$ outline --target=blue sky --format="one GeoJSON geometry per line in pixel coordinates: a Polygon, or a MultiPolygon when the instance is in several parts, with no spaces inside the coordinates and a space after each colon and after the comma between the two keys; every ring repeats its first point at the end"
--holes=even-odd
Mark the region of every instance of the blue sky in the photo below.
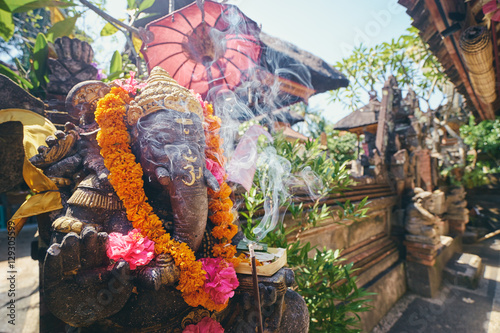
{"type": "MultiPolygon", "coordinates": [[[[262,30],[271,35],[289,41],[333,65],[344,57],[348,56],[354,47],[362,43],[368,46],[372,46],[399,37],[411,24],[410,18],[405,12],[405,8],[397,4],[397,0],[357,0],[353,1],[339,0],[233,0],[228,2],[235,4],[250,18],[262,25],[262,30]]],[[[328,102],[328,93],[314,95],[310,100],[310,107],[324,109],[323,114],[329,121],[337,122],[351,111],[344,109],[341,105],[328,102]]]]}
{"type": "MultiPolygon", "coordinates": [[[[411,23],[410,18],[405,12],[404,8],[397,4],[397,0],[295,0],[231,0],[227,3],[235,4],[250,18],[262,25],[262,30],[271,35],[289,41],[333,65],[344,57],[349,55],[353,47],[362,43],[369,47],[402,35],[411,23]]],[[[323,116],[334,123],[350,112],[337,104],[328,103],[328,93],[314,95],[310,100],[310,107],[323,109],[323,116]]],[[[111,45],[118,47],[123,44],[122,36],[98,38],[93,45],[98,62],[106,68],[113,52],[111,45]]],[[[118,18],[125,17],[124,11],[126,4],[125,0],[109,0],[106,8],[109,13],[118,18]]],[[[97,31],[94,35],[98,34],[105,21],[97,20],[103,24],[97,24],[95,16],[89,14],[84,25],[97,31]]]]}

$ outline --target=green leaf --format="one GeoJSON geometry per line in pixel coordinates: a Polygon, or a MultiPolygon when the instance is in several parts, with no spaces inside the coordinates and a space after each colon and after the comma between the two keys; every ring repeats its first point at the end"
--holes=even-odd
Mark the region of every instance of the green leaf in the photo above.
{"type": "Polygon", "coordinates": [[[13,13],[25,12],[36,9],[48,7],[60,7],[64,8],[66,7],[75,6],[75,3],[66,1],[48,0],[27,1],[25,0],[5,0],[7,4],[13,13]]]}
{"type": "Polygon", "coordinates": [[[0,10],[4,10],[5,11],[10,12],[10,9],[8,5],[6,4],[5,0],[0,0],[0,10]]]}
{"type": "MultiPolygon", "coordinates": [[[[114,25],[108,22],[102,29],[100,33],[101,36],[110,36],[114,34],[119,31],[114,25]]],[[[120,19],[120,21],[123,21],[123,19],[120,19]]]]}
{"type": "Polygon", "coordinates": [[[34,0],[2,0],[7,8],[8,6],[8,11],[12,12],[16,9],[25,5],[31,2],[36,1],[34,0]]]}
{"type": "Polygon", "coordinates": [[[112,81],[119,78],[123,71],[117,71],[119,72],[114,72],[109,74],[106,79],[108,81],[112,81]]]}
{"type": "Polygon", "coordinates": [[[39,33],[36,39],[32,58],[33,62],[32,65],[36,78],[39,83],[34,86],[45,85],[48,81],[48,69],[47,62],[49,50],[47,40],[44,34],[39,33]]]}
{"type": "Polygon", "coordinates": [[[139,8],[139,12],[140,12],[152,6],[155,2],[155,0],[145,0],[140,4],[139,8]]]}
{"type": "Polygon", "coordinates": [[[127,0],[127,9],[134,9],[138,6],[136,6],[136,1],[134,0],[127,0]]]}
{"type": "Polygon", "coordinates": [[[122,57],[120,53],[121,52],[115,51],[112,57],[110,65],[110,69],[109,73],[112,74],[116,72],[121,72],[122,70],[122,57]]]}
{"type": "Polygon", "coordinates": [[[54,42],[56,38],[69,35],[73,32],[75,25],[76,21],[80,16],[81,15],[76,15],[74,16],[58,22],[53,25],[46,33],[47,39],[50,42],[54,42]]]}
{"type": "Polygon", "coordinates": [[[5,41],[9,41],[12,37],[14,33],[14,30],[15,26],[13,22],[12,13],[9,12],[2,9],[0,9],[0,37],[2,37],[5,41]]]}
{"type": "Polygon", "coordinates": [[[0,74],[2,74],[8,77],[12,80],[17,83],[24,89],[32,89],[33,85],[27,80],[17,74],[9,68],[1,64],[0,65],[0,74]]]}

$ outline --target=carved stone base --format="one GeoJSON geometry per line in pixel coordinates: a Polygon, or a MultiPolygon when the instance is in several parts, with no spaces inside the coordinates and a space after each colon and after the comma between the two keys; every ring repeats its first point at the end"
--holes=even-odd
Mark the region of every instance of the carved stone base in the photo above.
{"type": "MultiPolygon", "coordinates": [[[[439,249],[428,247],[425,249],[430,253],[436,252],[433,260],[427,262],[426,260],[410,260],[407,256],[407,262],[406,269],[408,289],[415,293],[425,297],[435,297],[440,289],[443,277],[443,269],[454,253],[460,251],[460,237],[453,238],[445,236],[441,236],[441,243],[439,249]]],[[[414,258],[414,255],[409,258],[414,258]]]]}
{"type": "Polygon", "coordinates": [[[407,234],[405,237],[407,241],[426,244],[435,245],[440,243],[440,240],[438,236],[434,237],[430,237],[421,235],[415,235],[407,234]]]}
{"type": "Polygon", "coordinates": [[[436,256],[440,253],[444,245],[440,242],[436,244],[429,244],[418,242],[410,241],[408,240],[404,242],[407,250],[406,260],[418,263],[428,266],[433,266],[435,263],[436,256]]]}

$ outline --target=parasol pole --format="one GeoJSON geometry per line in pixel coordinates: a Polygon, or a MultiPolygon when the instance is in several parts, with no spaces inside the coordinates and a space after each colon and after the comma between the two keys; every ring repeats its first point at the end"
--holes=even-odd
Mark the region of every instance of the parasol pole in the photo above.
{"type": "Polygon", "coordinates": [[[202,23],[205,23],[205,17],[204,4],[204,0],[196,0],[197,5],[199,8],[201,12],[202,18],[202,23]]]}
{"type": "Polygon", "coordinates": [[[261,308],[260,301],[260,294],[259,290],[257,273],[256,264],[256,259],[254,249],[254,243],[250,243],[248,246],[250,253],[251,260],[252,266],[252,275],[254,295],[256,302],[256,308],[258,316],[258,324],[257,322],[258,333],[263,333],[263,328],[261,308]]]}

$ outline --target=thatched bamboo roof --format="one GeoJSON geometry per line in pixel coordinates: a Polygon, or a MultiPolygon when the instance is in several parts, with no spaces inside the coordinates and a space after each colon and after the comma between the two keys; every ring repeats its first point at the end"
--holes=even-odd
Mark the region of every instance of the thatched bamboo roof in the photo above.
{"type": "Polygon", "coordinates": [[[372,99],[368,104],[356,110],[340,120],[335,124],[334,129],[348,131],[356,133],[362,131],[363,127],[365,127],[378,124],[378,116],[380,108],[381,103],[376,99],[372,99]]]}
{"type": "Polygon", "coordinates": [[[261,64],[265,67],[272,73],[279,73],[280,76],[289,76],[288,78],[296,82],[310,87],[315,90],[315,93],[320,93],[345,87],[349,84],[349,80],[345,76],[322,59],[302,49],[291,43],[269,35],[263,32],[260,35],[261,41],[264,45],[264,49],[261,64]],[[287,71],[294,73],[287,75],[287,71]]]}
{"type": "Polygon", "coordinates": [[[252,119],[259,121],[265,120],[265,118],[271,118],[272,121],[276,121],[289,124],[291,126],[297,123],[304,121],[304,117],[296,112],[287,107],[273,111],[269,113],[271,114],[266,114],[260,115],[252,119]]]}

